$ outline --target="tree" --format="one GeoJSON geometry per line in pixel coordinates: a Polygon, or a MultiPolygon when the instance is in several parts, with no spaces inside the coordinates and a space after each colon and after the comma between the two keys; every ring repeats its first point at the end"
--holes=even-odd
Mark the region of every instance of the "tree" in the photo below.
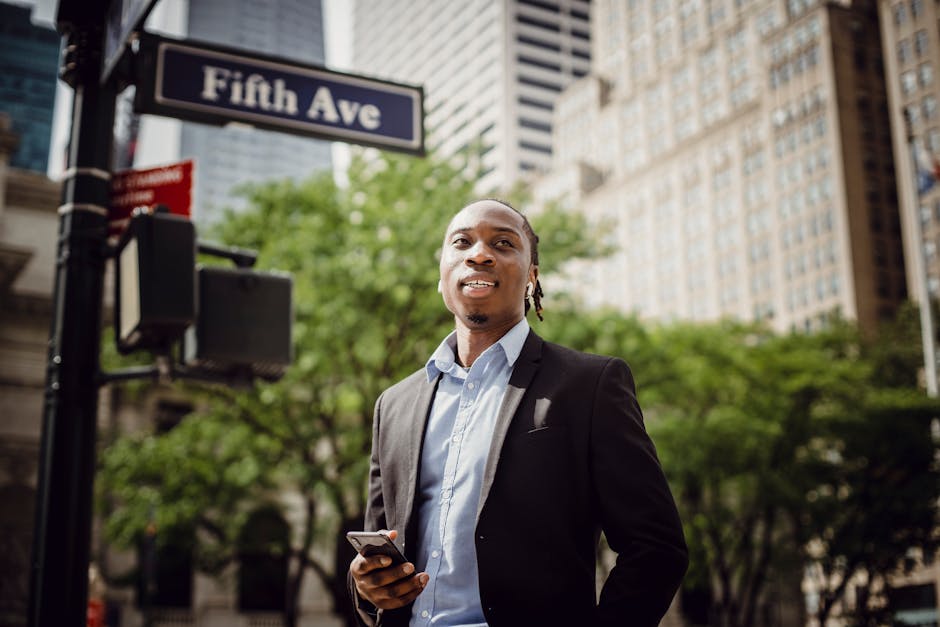
{"type": "Polygon", "coordinates": [[[892,622],[891,611],[885,592],[890,590],[891,576],[931,560],[940,546],[936,492],[940,474],[936,461],[937,441],[931,430],[940,410],[937,400],[928,398],[917,387],[918,372],[922,365],[917,309],[908,303],[901,307],[895,319],[884,324],[876,338],[864,338],[848,328],[841,341],[869,365],[868,375],[856,393],[843,403],[822,408],[826,426],[813,445],[818,452],[811,470],[817,481],[795,523],[817,586],[816,618],[822,625],[837,611],[848,587],[854,588],[855,600],[850,607],[842,603],[840,616],[852,625],[873,626],[892,622]]]}
{"type": "MultiPolygon", "coordinates": [[[[439,161],[384,155],[375,161],[354,160],[348,173],[349,187],[340,190],[326,174],[300,184],[280,182],[249,189],[250,211],[228,216],[218,231],[223,242],[259,251],[259,265],[293,273],[295,362],[281,382],[244,391],[220,388],[203,394],[196,413],[165,435],[131,434],[118,440],[102,454],[102,487],[113,494],[114,510],[107,520],[107,536],[124,546],[134,542],[153,516],[158,529],[192,528],[197,567],[216,575],[235,559],[238,531],[257,504],[284,502],[279,496],[290,493],[296,501],[287,513],[293,530],[285,617],[288,625],[296,624],[299,593],[307,572],[313,571],[333,594],[336,613],[349,615],[345,586],[345,571],[353,554],[344,538],[344,531],[361,528],[371,434],[372,405],[382,390],[422,365],[453,324],[436,291],[438,275],[436,254],[449,218],[473,197],[472,185],[457,168],[439,161]]],[[[534,224],[551,255],[544,255],[541,271],[550,273],[561,259],[595,254],[595,234],[580,217],[548,208],[534,224]]]]}
{"type": "MultiPolygon", "coordinates": [[[[691,567],[683,587],[706,592],[696,622],[727,627],[767,624],[775,595],[784,594],[794,606],[805,565],[816,565],[824,574],[816,616],[822,619],[844,595],[846,582],[859,570],[870,571],[868,581],[882,580],[904,562],[909,549],[920,546],[927,556],[935,550],[937,467],[931,463],[936,446],[929,434],[929,422],[940,408],[913,386],[919,358],[901,338],[912,335],[904,324],[896,325],[874,340],[865,339],[849,323],[833,320],[828,330],[812,335],[777,335],[757,326],[728,322],[701,325],[684,323],[647,327],[611,312],[599,312],[588,318],[552,317],[549,336],[589,350],[622,356],[632,364],[647,422],[680,507],[691,555],[691,567]]],[[[873,602],[855,612],[860,625],[862,614],[879,606],[873,602]]]]}

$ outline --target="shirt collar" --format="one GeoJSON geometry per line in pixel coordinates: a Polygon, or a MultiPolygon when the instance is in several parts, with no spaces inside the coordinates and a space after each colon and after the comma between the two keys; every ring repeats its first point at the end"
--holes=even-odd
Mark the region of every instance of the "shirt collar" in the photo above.
{"type": "MultiPolygon", "coordinates": [[[[453,331],[441,342],[426,363],[425,367],[429,382],[433,381],[439,374],[451,372],[454,367],[461,367],[456,362],[456,348],[457,342],[456,331],[453,331]]],[[[530,329],[527,319],[524,317],[494,344],[501,347],[506,359],[509,368],[513,367],[520,354],[530,329]]],[[[485,352],[489,352],[494,347],[490,346],[485,352]]]]}

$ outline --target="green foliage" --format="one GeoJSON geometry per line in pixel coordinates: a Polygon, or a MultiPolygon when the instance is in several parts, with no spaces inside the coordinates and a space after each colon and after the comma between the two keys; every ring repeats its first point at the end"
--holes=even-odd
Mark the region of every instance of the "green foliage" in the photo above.
{"type": "Polygon", "coordinates": [[[102,455],[99,489],[120,506],[111,511],[105,522],[105,533],[117,546],[133,546],[141,537],[148,525],[156,525],[158,543],[189,544],[193,541],[192,529],[204,530],[203,541],[194,546],[197,564],[204,571],[217,574],[232,558],[234,541],[247,513],[240,505],[248,495],[260,500],[276,485],[277,476],[267,472],[267,463],[273,462],[277,452],[276,444],[262,434],[257,434],[248,425],[222,420],[216,413],[183,421],[166,434],[138,433],[119,438],[102,455]]]}
{"type": "MultiPolygon", "coordinates": [[[[752,625],[783,587],[797,595],[805,566],[813,565],[821,602],[816,615],[822,620],[842,597],[852,574],[864,570],[872,583],[905,562],[910,548],[920,547],[927,556],[936,550],[938,468],[934,462],[937,443],[930,438],[929,421],[940,413],[940,405],[914,386],[920,358],[907,339],[916,335],[916,318],[904,311],[876,338],[864,338],[852,324],[834,318],[826,331],[811,335],[777,335],[762,327],[725,321],[706,325],[683,323],[648,327],[612,312],[563,312],[546,320],[547,336],[587,350],[624,357],[633,368],[647,423],[680,508],[692,559],[685,587],[709,592],[713,623],[729,627],[752,625]]],[[[875,608],[864,595],[856,619],[875,608]]]]}

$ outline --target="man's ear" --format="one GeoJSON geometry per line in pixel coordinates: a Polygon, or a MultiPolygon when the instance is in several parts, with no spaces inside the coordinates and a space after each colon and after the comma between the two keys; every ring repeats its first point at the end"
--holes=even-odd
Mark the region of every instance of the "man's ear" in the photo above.
{"type": "Polygon", "coordinates": [[[529,275],[528,281],[535,285],[538,280],[538,266],[534,264],[530,266],[529,275]]]}

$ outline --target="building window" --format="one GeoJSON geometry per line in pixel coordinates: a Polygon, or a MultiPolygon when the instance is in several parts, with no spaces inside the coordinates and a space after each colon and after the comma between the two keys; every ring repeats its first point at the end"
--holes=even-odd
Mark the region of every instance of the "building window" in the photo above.
{"type": "Polygon", "coordinates": [[[925,120],[932,120],[936,118],[937,112],[937,100],[933,95],[928,95],[922,100],[923,115],[925,120]]]}
{"type": "Polygon", "coordinates": [[[560,64],[550,62],[523,55],[517,55],[517,61],[524,65],[529,65],[556,72],[561,72],[561,68],[560,64]]]}
{"type": "Polygon", "coordinates": [[[240,611],[283,611],[285,605],[288,569],[288,559],[290,551],[289,528],[282,515],[273,506],[257,510],[250,515],[238,537],[239,568],[238,573],[238,606],[240,611]]]}
{"type": "Polygon", "coordinates": [[[524,35],[518,35],[517,40],[518,42],[544,49],[559,52],[561,51],[561,46],[559,44],[538,39],[524,35]]]}
{"type": "Polygon", "coordinates": [[[591,56],[589,51],[580,50],[574,47],[571,51],[572,56],[587,60],[591,60],[591,56]]]}
{"type": "Polygon", "coordinates": [[[895,24],[899,26],[905,23],[907,18],[906,9],[904,2],[898,2],[894,7],[894,18],[895,24]]]}
{"type": "Polygon", "coordinates": [[[918,30],[914,36],[914,49],[918,57],[919,56],[924,56],[927,52],[929,43],[926,30],[918,30]]]}
{"type": "Polygon", "coordinates": [[[518,122],[521,127],[533,129],[550,133],[551,131],[551,124],[525,118],[519,118],[518,122]]]}
{"type": "Polygon", "coordinates": [[[916,73],[912,70],[904,72],[900,75],[901,82],[901,89],[902,93],[909,96],[916,92],[917,88],[917,78],[916,73]]]}
{"type": "Polygon", "coordinates": [[[543,9],[547,11],[555,12],[555,13],[559,12],[559,7],[553,3],[536,0],[519,0],[520,4],[528,5],[536,7],[543,9]]]}
{"type": "Polygon", "coordinates": [[[531,98],[524,96],[520,96],[517,100],[520,105],[524,105],[533,107],[551,112],[553,110],[553,106],[551,103],[531,98]]]}
{"type": "Polygon", "coordinates": [[[551,148],[552,147],[525,141],[519,141],[519,147],[525,150],[529,150],[546,154],[551,155],[551,148]]]}
{"type": "Polygon", "coordinates": [[[930,86],[933,82],[933,74],[932,65],[928,63],[925,63],[920,65],[918,69],[920,81],[921,86],[925,88],[930,86]]]}
{"type": "Polygon", "coordinates": [[[518,75],[517,79],[520,83],[531,86],[555,92],[560,92],[562,88],[560,85],[555,84],[544,81],[536,80],[526,76],[518,75]]]}
{"type": "Polygon", "coordinates": [[[545,30],[555,32],[560,32],[560,26],[557,24],[534,18],[526,15],[519,14],[515,17],[520,24],[524,24],[545,30]]]}
{"type": "Polygon", "coordinates": [[[580,19],[588,23],[590,19],[588,14],[573,8],[570,8],[570,15],[576,19],[580,19]]]}
{"type": "Polygon", "coordinates": [[[911,0],[911,11],[912,17],[917,18],[923,15],[923,5],[922,0],[911,0]]]}
{"type": "Polygon", "coordinates": [[[940,153],[940,130],[933,128],[928,131],[926,140],[929,151],[934,154],[940,153]]]}
{"type": "Polygon", "coordinates": [[[192,604],[192,592],[193,570],[192,547],[194,540],[192,531],[178,529],[161,529],[151,526],[138,543],[138,579],[137,602],[139,607],[190,608],[192,604]]]}
{"type": "Polygon", "coordinates": [[[897,45],[897,56],[899,64],[905,64],[911,60],[912,54],[911,42],[907,39],[901,39],[897,45]]]}

